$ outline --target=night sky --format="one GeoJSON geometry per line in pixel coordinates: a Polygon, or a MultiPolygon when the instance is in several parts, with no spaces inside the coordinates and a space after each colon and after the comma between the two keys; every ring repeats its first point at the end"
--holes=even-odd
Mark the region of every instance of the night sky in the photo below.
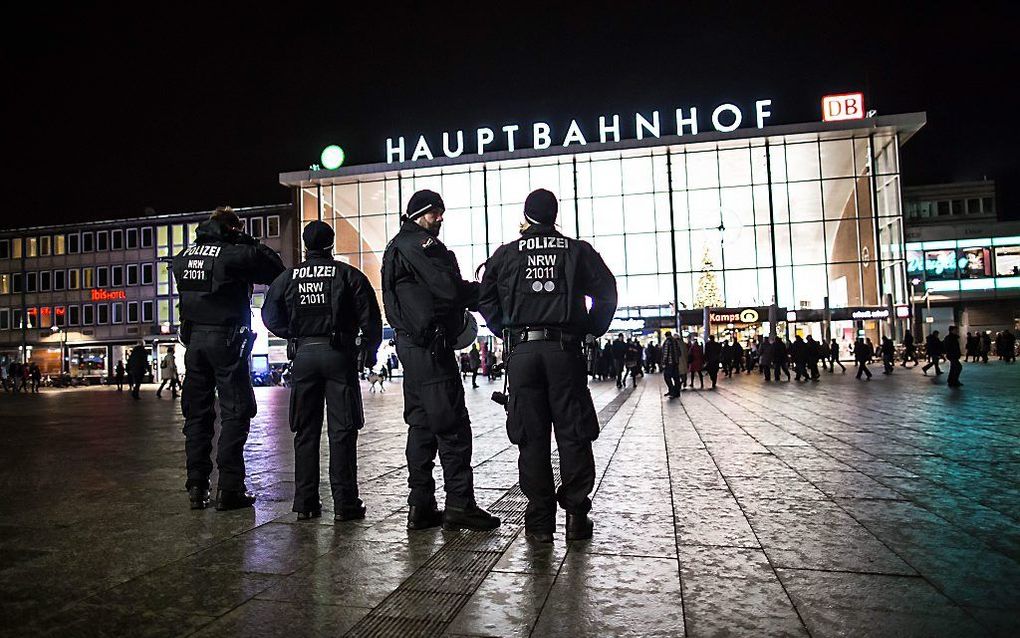
{"type": "Polygon", "coordinates": [[[8,182],[0,225],[5,227],[138,216],[148,208],[161,213],[286,202],[290,195],[277,181],[280,172],[306,169],[328,143],[344,146],[348,165],[383,162],[386,137],[424,133],[437,140],[442,131],[463,129],[469,137],[476,127],[549,121],[561,134],[573,116],[591,131],[602,114],[662,111],[665,123],[675,107],[695,105],[707,110],[726,100],[750,106],[756,98],[773,98],[771,124],[818,121],[823,94],[859,90],[879,115],[927,110],[929,124],[902,149],[904,184],[988,178],[998,180],[1004,216],[1020,218],[1015,99],[1020,57],[1015,17],[1002,10],[948,9],[889,8],[889,3],[843,3],[811,3],[781,10],[724,3],[712,11],[687,9],[684,3],[570,3],[551,8],[546,4],[503,3],[487,9],[404,8],[382,14],[306,11],[293,2],[271,10],[238,8],[137,15],[80,10],[51,12],[8,22],[3,73],[9,92],[3,103],[8,182]]]}

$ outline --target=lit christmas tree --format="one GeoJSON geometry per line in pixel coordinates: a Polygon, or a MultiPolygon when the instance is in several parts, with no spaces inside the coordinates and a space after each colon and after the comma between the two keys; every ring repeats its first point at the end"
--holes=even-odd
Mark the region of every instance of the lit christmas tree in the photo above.
{"type": "Polygon", "coordinates": [[[702,271],[699,279],[698,290],[695,296],[694,303],[694,307],[698,308],[711,307],[724,307],[724,302],[720,294],[714,273],[712,272],[714,265],[709,255],[708,250],[706,246],[702,260],[702,271]]]}

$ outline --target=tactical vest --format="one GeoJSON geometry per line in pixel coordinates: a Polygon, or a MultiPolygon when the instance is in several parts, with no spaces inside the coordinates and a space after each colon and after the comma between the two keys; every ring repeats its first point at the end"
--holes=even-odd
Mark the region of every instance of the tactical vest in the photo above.
{"type": "Polygon", "coordinates": [[[339,263],[330,259],[316,259],[303,262],[293,269],[287,293],[287,306],[290,312],[289,323],[290,334],[298,337],[317,336],[327,336],[334,333],[334,320],[341,291],[338,287],[342,285],[339,276],[339,263]]]}
{"type": "Polygon", "coordinates": [[[580,251],[576,241],[566,237],[555,235],[524,235],[508,246],[506,275],[509,279],[510,293],[508,302],[510,325],[552,327],[563,326],[569,322],[580,251]]]}

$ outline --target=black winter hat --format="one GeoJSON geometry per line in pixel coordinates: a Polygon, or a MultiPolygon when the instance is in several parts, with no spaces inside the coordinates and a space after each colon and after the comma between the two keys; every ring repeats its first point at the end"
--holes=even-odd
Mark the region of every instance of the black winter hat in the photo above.
{"type": "Polygon", "coordinates": [[[312,250],[321,250],[332,246],[334,241],[335,234],[333,228],[321,221],[311,221],[305,228],[302,235],[304,243],[307,249],[312,250]]]}
{"type": "Polygon", "coordinates": [[[445,205],[440,195],[433,191],[427,189],[418,191],[411,196],[404,217],[408,221],[412,221],[436,208],[445,212],[445,205]]]}
{"type": "Polygon", "coordinates": [[[556,220],[558,209],[558,202],[556,196],[551,192],[545,189],[537,189],[528,195],[525,202],[524,211],[525,219],[532,223],[552,225],[556,220]]]}

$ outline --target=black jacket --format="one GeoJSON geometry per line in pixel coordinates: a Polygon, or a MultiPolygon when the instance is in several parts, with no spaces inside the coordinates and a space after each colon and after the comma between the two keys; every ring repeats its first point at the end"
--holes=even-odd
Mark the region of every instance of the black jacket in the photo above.
{"type": "Polygon", "coordinates": [[[434,332],[439,327],[451,340],[464,328],[464,310],[478,310],[479,283],[463,281],[455,255],[436,237],[414,222],[404,222],[396,236],[387,245],[382,262],[382,282],[383,302],[388,323],[396,330],[408,334],[414,342],[423,345],[429,343],[434,332]]]}
{"type": "Polygon", "coordinates": [[[272,333],[284,339],[311,336],[328,336],[336,332],[343,335],[343,343],[352,345],[360,329],[362,337],[361,348],[368,353],[376,353],[382,338],[382,319],[376,296],[367,277],[357,268],[333,259],[329,251],[309,250],[305,261],[279,275],[271,285],[262,308],[263,322],[272,333]]]}
{"type": "Polygon", "coordinates": [[[184,249],[173,258],[173,271],[180,297],[180,320],[201,324],[220,325],[250,325],[250,301],[253,284],[269,284],[285,269],[281,259],[273,250],[240,233],[227,233],[216,220],[207,220],[198,225],[195,244],[184,249]]]}
{"type": "Polygon", "coordinates": [[[944,347],[943,352],[947,359],[953,360],[961,358],[961,351],[959,334],[948,333],[943,342],[944,347]]]}
{"type": "Polygon", "coordinates": [[[544,327],[558,328],[578,336],[591,335],[599,337],[607,331],[616,310],[617,294],[615,278],[599,254],[587,242],[566,237],[550,225],[534,224],[523,230],[520,238],[500,246],[486,262],[480,297],[480,308],[490,330],[500,336],[505,328],[544,327]],[[586,307],[585,297],[593,299],[590,312],[586,307]]]}

